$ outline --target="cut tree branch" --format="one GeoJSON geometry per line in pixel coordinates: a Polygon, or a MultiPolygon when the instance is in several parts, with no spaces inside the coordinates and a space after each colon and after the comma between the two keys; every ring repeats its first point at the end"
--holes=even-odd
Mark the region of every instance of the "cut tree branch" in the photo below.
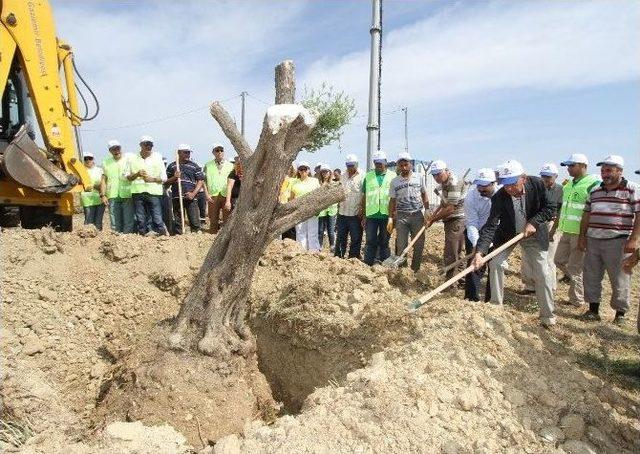
{"type": "Polygon", "coordinates": [[[303,197],[295,199],[285,204],[280,204],[276,209],[274,215],[274,219],[271,225],[271,236],[277,236],[288,230],[297,224],[316,215],[321,211],[334,204],[344,200],[346,195],[343,186],[339,185],[331,185],[318,188],[303,197]]]}
{"type": "Polygon", "coordinates": [[[285,60],[276,66],[275,71],[275,85],[276,89],[275,102],[277,104],[295,104],[295,67],[292,60],[285,60]]]}
{"type": "Polygon", "coordinates": [[[253,153],[253,151],[240,132],[239,132],[235,123],[229,114],[219,102],[215,101],[210,105],[210,113],[220,126],[224,134],[230,141],[244,165],[246,165],[246,161],[253,153]]]}

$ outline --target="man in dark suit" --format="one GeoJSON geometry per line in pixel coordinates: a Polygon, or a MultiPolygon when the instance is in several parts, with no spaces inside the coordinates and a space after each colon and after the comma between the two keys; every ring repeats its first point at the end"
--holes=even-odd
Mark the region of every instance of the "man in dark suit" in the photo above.
{"type": "MultiPolygon", "coordinates": [[[[491,243],[497,248],[522,231],[526,237],[520,242],[522,249],[522,260],[526,260],[531,268],[535,281],[535,291],[540,310],[540,321],[545,328],[555,324],[553,292],[553,285],[547,262],[547,253],[549,246],[548,222],[555,216],[556,207],[549,201],[546,188],[540,178],[526,175],[522,166],[518,161],[510,160],[498,167],[498,179],[503,186],[492,198],[492,203],[488,221],[481,229],[473,264],[478,270],[484,263],[483,256],[487,254],[491,243]]],[[[489,264],[489,273],[491,288],[491,303],[502,304],[504,293],[504,263],[516,246],[512,246],[492,259],[489,264]]]]}

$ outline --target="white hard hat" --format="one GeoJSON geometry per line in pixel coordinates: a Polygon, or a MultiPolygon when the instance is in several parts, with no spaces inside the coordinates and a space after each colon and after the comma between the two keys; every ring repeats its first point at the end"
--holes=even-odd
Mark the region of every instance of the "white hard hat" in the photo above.
{"type": "Polygon", "coordinates": [[[348,154],[345,159],[345,163],[348,165],[353,165],[358,164],[358,157],[354,154],[348,154]]]}
{"type": "Polygon", "coordinates": [[[540,173],[539,171],[540,176],[557,176],[558,174],[558,169],[556,165],[552,163],[545,163],[541,168],[540,173]]]}
{"type": "Polygon", "coordinates": [[[309,169],[310,167],[310,165],[308,161],[301,161],[297,164],[296,169],[299,169],[301,167],[305,167],[309,169]]]}
{"type": "Polygon", "coordinates": [[[117,140],[109,140],[107,144],[109,149],[116,147],[121,147],[121,145],[119,141],[117,140]]]}
{"type": "Polygon", "coordinates": [[[83,155],[83,159],[91,158],[92,159],[94,158],[94,154],[91,152],[84,152],[83,155]]]}
{"type": "Polygon", "coordinates": [[[181,143],[183,144],[179,144],[177,148],[178,151],[192,151],[192,150],[189,144],[181,143]]]}
{"type": "Polygon", "coordinates": [[[589,163],[587,158],[586,155],[580,153],[576,153],[571,155],[568,159],[560,163],[561,166],[567,166],[573,164],[585,164],[585,165],[589,163]]]}
{"type": "Polygon", "coordinates": [[[148,142],[149,142],[153,143],[154,141],[152,137],[148,135],[144,135],[142,136],[141,137],[139,143],[148,142]]]}
{"type": "Polygon", "coordinates": [[[476,176],[473,182],[473,184],[481,186],[486,186],[490,184],[495,182],[495,173],[493,169],[489,168],[482,168],[477,171],[476,176]]]}
{"type": "Polygon", "coordinates": [[[521,176],[525,174],[524,168],[521,163],[515,160],[509,160],[497,167],[499,182],[504,185],[508,185],[515,184],[521,176]]]}
{"type": "Polygon", "coordinates": [[[212,150],[214,150],[218,148],[222,148],[224,151],[224,146],[222,144],[218,143],[214,143],[212,146],[212,150]]]}
{"type": "Polygon", "coordinates": [[[326,171],[324,170],[330,171],[332,170],[330,166],[329,165],[325,163],[321,163],[320,166],[320,171],[326,171]]]}
{"type": "Polygon", "coordinates": [[[406,152],[400,152],[396,161],[397,162],[402,161],[400,160],[411,161],[412,159],[412,158],[410,154],[406,152]]]}
{"type": "Polygon", "coordinates": [[[625,168],[624,167],[624,160],[621,156],[617,155],[610,155],[605,158],[605,159],[601,161],[596,164],[598,166],[604,165],[608,165],[615,166],[621,169],[625,168]]]}
{"type": "Polygon", "coordinates": [[[381,150],[377,150],[379,151],[374,152],[372,158],[373,162],[385,162],[387,161],[387,157],[384,151],[381,150]]]}
{"type": "Polygon", "coordinates": [[[444,161],[440,160],[434,160],[431,164],[430,171],[431,175],[437,175],[447,169],[447,165],[444,161]]]}

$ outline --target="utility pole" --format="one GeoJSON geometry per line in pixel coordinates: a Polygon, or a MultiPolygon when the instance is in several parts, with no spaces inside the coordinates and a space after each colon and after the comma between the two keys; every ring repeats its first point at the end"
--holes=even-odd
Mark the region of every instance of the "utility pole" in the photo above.
{"type": "Polygon", "coordinates": [[[370,73],[369,96],[369,104],[367,130],[367,170],[371,170],[373,166],[372,157],[374,150],[380,149],[380,138],[379,134],[380,122],[380,66],[381,68],[380,51],[382,24],[381,20],[382,6],[382,0],[372,0],[372,25],[370,29],[371,41],[370,73]]]}
{"type": "Polygon", "coordinates": [[[408,107],[403,107],[402,110],[404,114],[404,130],[405,148],[405,152],[408,153],[408,107]]]}
{"type": "Polygon", "coordinates": [[[245,108],[246,98],[247,92],[242,90],[241,95],[241,134],[244,138],[245,136],[245,108]]]}

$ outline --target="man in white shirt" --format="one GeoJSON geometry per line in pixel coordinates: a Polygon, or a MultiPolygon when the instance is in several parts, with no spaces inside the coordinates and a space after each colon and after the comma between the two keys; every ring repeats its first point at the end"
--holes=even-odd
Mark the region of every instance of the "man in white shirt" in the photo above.
{"type": "Polygon", "coordinates": [[[337,233],[335,248],[335,255],[339,257],[344,257],[346,253],[348,239],[350,236],[350,246],[348,256],[350,258],[355,257],[360,259],[362,236],[363,230],[361,220],[363,214],[361,211],[361,193],[364,176],[358,171],[358,158],[353,153],[346,156],[346,173],[341,176],[341,185],[345,188],[346,198],[339,205],[336,225],[337,233]]]}
{"type": "MultiPolygon", "coordinates": [[[[482,168],[478,170],[475,180],[472,183],[476,186],[469,190],[465,198],[464,204],[465,220],[466,227],[465,234],[465,250],[468,255],[475,247],[479,238],[479,232],[488,219],[491,208],[491,198],[498,189],[495,179],[495,173],[493,169],[489,168],[482,168]]],[[[465,299],[472,301],[480,301],[479,291],[481,280],[485,270],[484,267],[467,275],[465,279],[465,299]]],[[[485,295],[485,301],[488,301],[490,297],[490,286],[488,280],[485,295]]]]}

